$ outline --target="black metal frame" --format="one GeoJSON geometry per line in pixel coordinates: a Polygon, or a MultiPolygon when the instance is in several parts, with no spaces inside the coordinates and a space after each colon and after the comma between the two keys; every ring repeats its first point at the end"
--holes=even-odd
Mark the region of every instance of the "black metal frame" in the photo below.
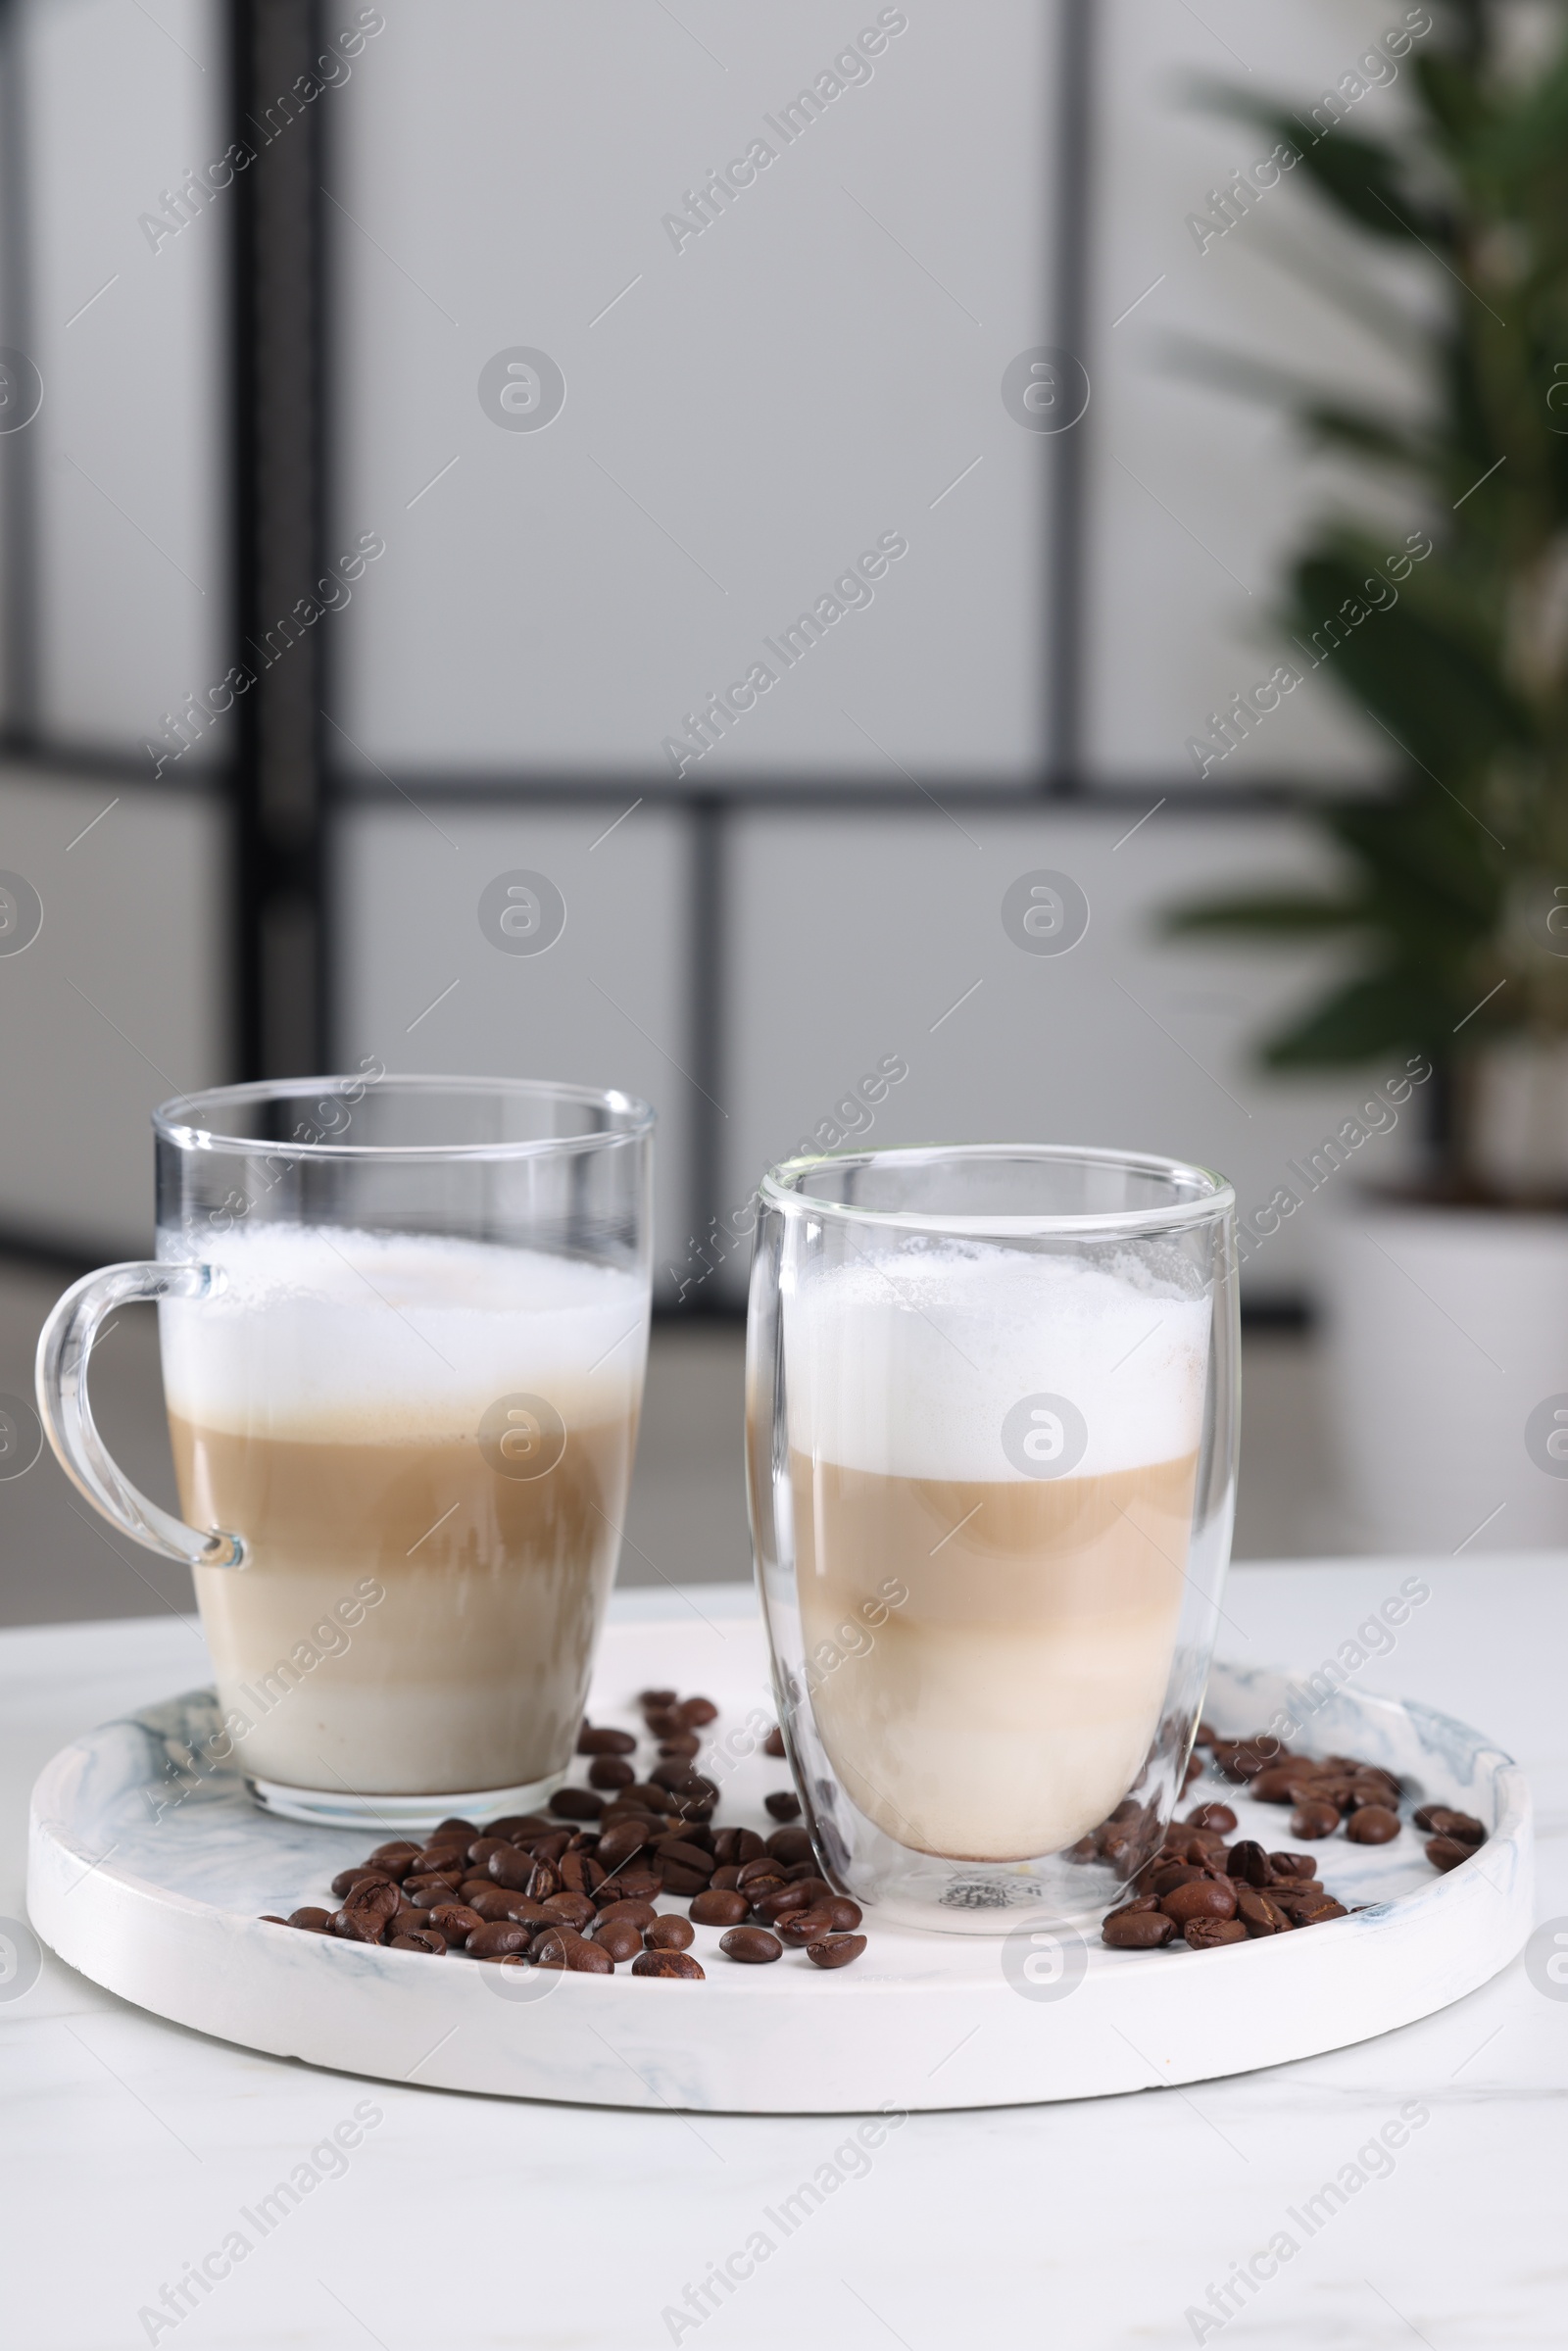
{"type": "MultiPolygon", "coordinates": [[[[0,436],[11,518],[0,574],[5,639],[14,690],[0,754],[139,789],[194,791],[220,800],[230,814],[231,1063],[238,1078],[332,1066],[336,990],[328,943],[335,830],[355,806],[388,804],[387,786],[340,771],[327,753],[319,711],[332,701],[330,632],[309,631],[239,702],[227,758],[162,781],[139,759],[39,738],[33,595],[37,550],[31,435],[0,436]]],[[[310,106],[275,142],[258,145],[268,106],[313,64],[323,25],[318,0],[227,0],[213,11],[225,47],[227,131],[259,149],[237,180],[229,218],[230,504],[234,659],[255,661],[247,652],[319,576],[325,552],[334,367],[327,276],[332,249],[321,190],[332,178],[330,109],[310,106]]],[[[700,1235],[719,1202],[717,1120],[709,1104],[723,1094],[723,923],[730,818],[748,809],[785,807],[810,815],[874,809],[906,813],[926,805],[901,788],[804,778],[728,788],[630,785],[688,817],[691,860],[686,990],[693,1070],[690,1229],[700,1235]]],[[[1083,731],[1088,537],[1087,435],[1073,430],[1053,438],[1046,754],[1037,783],[1015,788],[965,785],[965,804],[1020,811],[1043,805],[1143,809],[1170,781],[1085,786],[1083,731]]],[[[1054,339],[1089,365],[1096,0],[1059,0],[1054,137],[1055,164],[1054,339]]],[[[12,339],[25,346],[29,290],[24,78],[17,70],[23,0],[0,0],[0,255],[12,339]]],[[[416,774],[396,779],[415,797],[471,806],[559,807],[624,802],[628,779],[604,775],[564,786],[515,776],[416,774]]],[[[1172,813],[1296,808],[1311,790],[1307,787],[1185,787],[1171,796],[1172,813]]]]}

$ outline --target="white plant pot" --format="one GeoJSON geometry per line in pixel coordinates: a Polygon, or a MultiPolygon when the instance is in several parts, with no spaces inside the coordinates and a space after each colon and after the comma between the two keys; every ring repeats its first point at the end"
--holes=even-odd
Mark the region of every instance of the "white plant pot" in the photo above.
{"type": "Polygon", "coordinates": [[[1353,1509],[1369,1543],[1383,1549],[1448,1552],[1568,1546],[1568,1218],[1416,1205],[1347,1188],[1321,1229],[1328,1411],[1353,1509]]]}

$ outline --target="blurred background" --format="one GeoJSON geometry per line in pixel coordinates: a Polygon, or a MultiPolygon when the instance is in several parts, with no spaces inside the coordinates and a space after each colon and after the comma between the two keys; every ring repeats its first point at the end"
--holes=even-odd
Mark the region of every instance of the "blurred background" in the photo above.
{"type": "MultiPolygon", "coordinates": [[[[151,1246],[151,1105],[220,1079],[358,1066],[564,1077],[630,1088],[659,1107],[659,1324],[624,1577],[749,1574],[739,1452],[745,1205],[761,1168],[802,1140],[1055,1139],[1152,1149],[1224,1169],[1250,1219],[1240,1556],[1466,1544],[1472,1494],[1382,1518],[1347,1479],[1324,1370],[1325,1252],[1339,1196],[1418,1176],[1444,1085],[1399,1080],[1425,1032],[1264,1074],[1255,1043],[1324,983],[1333,939],[1169,934],[1172,906],[1264,884],[1313,889],[1337,870],[1320,805],[1386,787],[1404,748],[1287,633],[1280,583],[1313,517],[1346,504],[1393,559],[1453,506],[1408,478],[1373,480],[1198,343],[1420,415],[1420,331],[1450,299],[1426,248],[1359,237],[1307,169],[1264,170],[1274,139],[1197,95],[1217,82],[1279,101],[1328,156],[1409,128],[1416,65],[1451,23],[1399,0],[802,0],[775,12],[730,0],[0,0],[0,1385],[16,1429],[0,1493],[0,1615],[17,1622],[188,1606],[178,1574],[112,1535],[26,1439],[37,1325],[68,1278],[151,1246]],[[547,955],[502,953],[477,913],[486,885],[520,870],[549,876],[568,912],[547,955]],[[1069,939],[1024,935],[1004,901],[1042,874],[1073,884],[1089,915],[1069,939]]],[[[1483,1542],[1561,1540],[1525,1506],[1563,1494],[1521,1433],[1554,1383],[1533,1355],[1474,1464],[1483,1542]]],[[[151,1314],[115,1323],[92,1367],[102,1422],[134,1476],[172,1502],[151,1314]]],[[[1437,1345],[1455,1308],[1392,1242],[1400,1359],[1437,1345]]]]}

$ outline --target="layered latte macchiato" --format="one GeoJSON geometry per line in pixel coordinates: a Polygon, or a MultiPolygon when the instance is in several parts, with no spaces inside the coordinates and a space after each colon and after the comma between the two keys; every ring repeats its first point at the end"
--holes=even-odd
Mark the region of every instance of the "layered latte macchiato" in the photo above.
{"type": "Polygon", "coordinates": [[[275,1224],[232,1231],[201,1253],[221,1275],[217,1296],[160,1305],[164,1378],[182,1511],[191,1522],[239,1533],[247,1550],[241,1570],[197,1569],[199,1596],[224,1712],[239,1720],[235,1752],[248,1775],[311,1789],[346,1784],[360,1794],[433,1794],[523,1786],[563,1770],[571,1752],[625,1511],[647,1342],[647,1285],[635,1276],[583,1260],[448,1239],[275,1224]]]}
{"type": "Polygon", "coordinates": [[[796,1577],[806,1659],[832,1648],[836,1664],[811,1678],[814,1720],[834,1769],[860,1812],[901,1845],[972,1862],[1014,1861],[1061,1850],[1105,1817],[1133,1785],[1155,1732],[1170,1674],[1187,1564],[1209,1343],[1210,1302],[1151,1279],[1146,1267],[945,1239],[909,1245],[891,1259],[808,1267],[786,1285],[785,1370],[796,1577]],[[1033,1398],[1051,1440],[1021,1448],[1004,1434],[1033,1398]],[[866,1645],[840,1661],[834,1636],[856,1616],[877,1627],[866,1645]]]}

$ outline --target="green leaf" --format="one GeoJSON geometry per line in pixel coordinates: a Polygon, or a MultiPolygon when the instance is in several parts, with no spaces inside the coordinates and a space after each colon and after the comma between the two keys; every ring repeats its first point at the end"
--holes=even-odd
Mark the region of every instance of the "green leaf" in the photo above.
{"type": "Polygon", "coordinates": [[[1330,1066],[1363,1061],[1380,1053],[1430,1047],[1435,1031],[1433,999],[1429,991],[1402,972],[1384,972],[1350,980],[1291,1027],[1271,1038],[1263,1051],[1265,1065],[1277,1069],[1330,1066]]]}

